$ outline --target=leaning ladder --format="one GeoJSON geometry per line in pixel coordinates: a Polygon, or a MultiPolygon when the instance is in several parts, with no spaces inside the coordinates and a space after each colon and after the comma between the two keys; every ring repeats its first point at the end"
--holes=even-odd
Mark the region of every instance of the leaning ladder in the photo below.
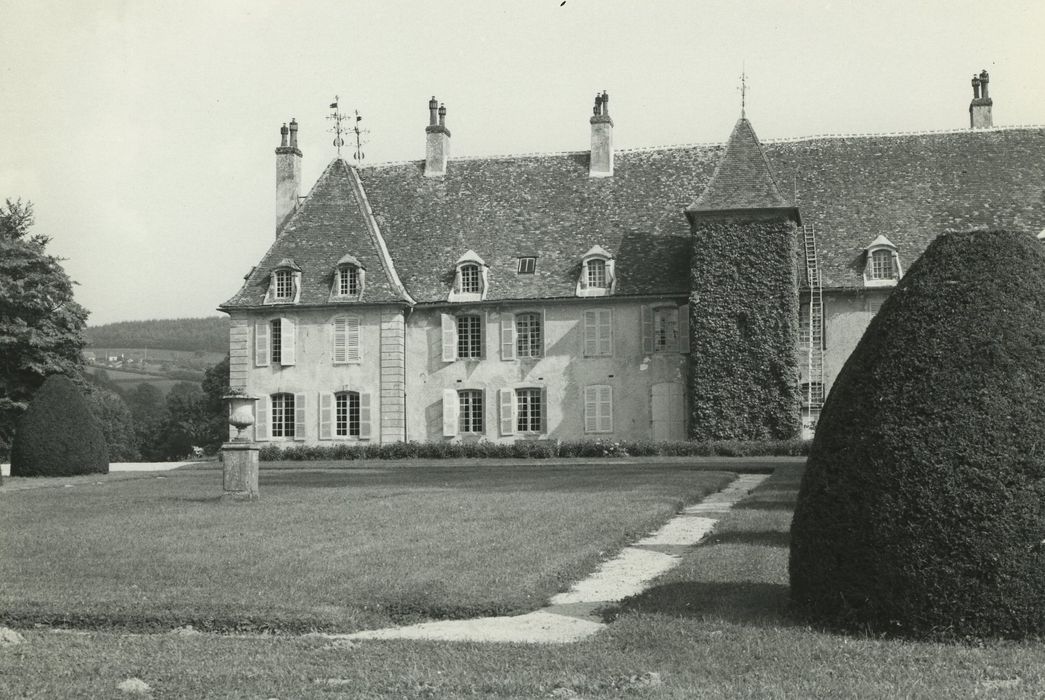
{"type": "Polygon", "coordinates": [[[809,298],[808,375],[806,402],[811,420],[814,424],[824,401],[824,334],[823,299],[821,273],[818,259],[815,230],[812,224],[802,226],[803,233],[806,274],[810,293],[809,298]]]}

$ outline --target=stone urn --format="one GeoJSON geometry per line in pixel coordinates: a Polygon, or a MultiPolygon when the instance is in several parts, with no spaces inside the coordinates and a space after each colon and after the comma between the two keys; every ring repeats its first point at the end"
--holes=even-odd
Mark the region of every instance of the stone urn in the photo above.
{"type": "Polygon", "coordinates": [[[249,439],[243,436],[243,431],[254,423],[254,404],[259,398],[242,393],[228,393],[221,398],[229,403],[229,424],[238,430],[235,441],[246,441],[249,439]]]}

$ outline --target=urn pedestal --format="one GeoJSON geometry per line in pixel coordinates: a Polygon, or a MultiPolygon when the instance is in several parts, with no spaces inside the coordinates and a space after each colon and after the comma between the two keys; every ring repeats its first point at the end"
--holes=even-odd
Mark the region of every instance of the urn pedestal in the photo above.
{"type": "Polygon", "coordinates": [[[231,394],[223,397],[229,404],[229,423],[238,430],[237,436],[232,440],[223,444],[222,448],[223,474],[223,501],[253,501],[259,498],[258,478],[259,456],[259,448],[254,442],[243,436],[243,431],[254,423],[254,403],[258,398],[247,395],[231,394]]]}

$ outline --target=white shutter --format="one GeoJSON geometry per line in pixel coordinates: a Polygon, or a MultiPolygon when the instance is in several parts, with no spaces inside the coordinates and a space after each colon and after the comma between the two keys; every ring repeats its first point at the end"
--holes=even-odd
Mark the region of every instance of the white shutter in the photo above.
{"type": "Polygon", "coordinates": [[[281,357],[280,364],[284,366],[290,366],[296,364],[296,358],[295,323],[292,319],[280,318],[281,328],[281,357]]]}
{"type": "Polygon", "coordinates": [[[512,435],[515,433],[516,415],[515,392],[511,389],[499,389],[500,409],[500,433],[503,435],[512,435]]]}
{"type": "Polygon", "coordinates": [[[269,335],[269,325],[268,321],[255,321],[255,366],[269,366],[270,360],[269,335]]]}
{"type": "Polygon", "coordinates": [[[333,322],[333,349],[332,354],[334,364],[346,363],[346,321],[348,320],[343,317],[336,317],[333,322]]]}
{"type": "Polygon", "coordinates": [[[359,439],[371,439],[371,427],[372,423],[371,412],[371,393],[359,392],[359,399],[360,416],[359,421],[359,439]]]}
{"type": "Polygon", "coordinates": [[[642,353],[649,354],[654,352],[655,347],[654,340],[654,322],[652,309],[647,305],[642,305],[640,310],[641,320],[642,353]]]}
{"type": "Polygon", "coordinates": [[[584,388],[584,431],[590,433],[597,432],[598,387],[592,386],[584,388]]]}
{"type": "Polygon", "coordinates": [[[294,440],[303,440],[306,438],[307,416],[307,395],[303,393],[295,394],[295,425],[294,440]]]}
{"type": "Polygon", "coordinates": [[[442,360],[445,362],[454,362],[457,358],[457,339],[456,318],[448,314],[441,314],[442,346],[442,360]]]}
{"type": "Polygon", "coordinates": [[[608,386],[603,386],[598,388],[598,432],[613,432],[612,407],[612,387],[608,386]]]}
{"type": "Polygon", "coordinates": [[[516,357],[516,328],[514,315],[510,313],[501,313],[501,360],[514,360],[516,357]]]}
{"type": "Polygon", "coordinates": [[[580,280],[579,281],[579,285],[580,289],[587,289],[588,285],[588,269],[589,261],[585,259],[582,263],[580,280]]]}
{"type": "Polygon", "coordinates": [[[358,363],[361,359],[361,347],[360,338],[361,320],[357,317],[350,317],[346,319],[346,361],[352,363],[358,363]]]}
{"type": "Polygon", "coordinates": [[[597,354],[598,348],[598,311],[592,310],[584,311],[583,318],[583,344],[584,342],[583,351],[584,356],[593,356],[597,354]]]}
{"type": "Polygon", "coordinates": [[[458,418],[459,410],[458,395],[456,391],[451,389],[447,389],[443,391],[442,405],[443,411],[443,437],[453,437],[457,435],[458,431],[458,418]]]}
{"type": "Polygon", "coordinates": [[[256,403],[255,428],[255,441],[268,441],[269,427],[268,423],[270,396],[262,396],[256,403]]]}
{"type": "Polygon", "coordinates": [[[598,319],[598,341],[597,354],[607,356],[612,355],[612,311],[607,309],[597,311],[598,319]]]}
{"type": "Polygon", "coordinates": [[[678,323],[677,327],[679,336],[678,341],[678,349],[681,354],[689,354],[689,305],[687,304],[678,308],[678,323]]]}
{"type": "Polygon", "coordinates": [[[319,439],[324,440],[332,439],[333,435],[334,407],[334,394],[327,392],[319,392],[319,439]]]}

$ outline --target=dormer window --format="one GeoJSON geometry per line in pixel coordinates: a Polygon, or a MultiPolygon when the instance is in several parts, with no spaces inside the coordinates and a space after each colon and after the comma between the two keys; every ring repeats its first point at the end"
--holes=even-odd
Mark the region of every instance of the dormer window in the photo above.
{"type": "Polygon", "coordinates": [[[365,284],[365,269],[356,258],[350,255],[345,255],[337,263],[330,295],[330,301],[358,301],[363,293],[365,284]]]}
{"type": "Polygon", "coordinates": [[[488,266],[474,251],[470,250],[460,257],[455,265],[454,284],[448,296],[448,301],[470,302],[485,300],[488,288],[488,266]]]}
{"type": "Polygon", "coordinates": [[[301,279],[301,270],[291,259],[287,258],[281,261],[273,270],[270,277],[270,284],[263,303],[268,304],[276,304],[297,303],[300,297],[301,279]]]}
{"type": "Polygon", "coordinates": [[[583,256],[580,274],[576,292],[577,296],[606,296],[614,293],[616,280],[615,271],[615,262],[611,254],[600,246],[596,245],[583,256]]]}
{"type": "Polygon", "coordinates": [[[864,274],[865,287],[873,287],[894,286],[902,274],[898,253],[895,245],[884,236],[879,236],[867,247],[864,274]]]}

